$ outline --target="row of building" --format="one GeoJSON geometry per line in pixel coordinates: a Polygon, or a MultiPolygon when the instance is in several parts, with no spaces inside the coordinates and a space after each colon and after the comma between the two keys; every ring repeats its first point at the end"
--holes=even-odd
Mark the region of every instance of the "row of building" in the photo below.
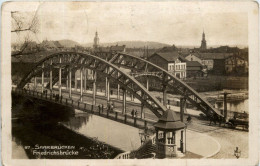
{"type": "MultiPolygon", "coordinates": [[[[207,48],[207,43],[205,38],[205,34],[203,31],[202,37],[201,44],[200,48],[191,50],[188,54],[183,54],[178,48],[173,45],[172,47],[165,47],[148,56],[148,55],[143,57],[148,59],[148,60],[161,67],[173,74],[177,77],[182,79],[189,77],[200,77],[207,76],[209,72],[216,74],[224,74],[237,73],[244,74],[248,73],[248,58],[245,56],[243,56],[236,52],[209,52],[207,48]]],[[[93,50],[103,52],[126,52],[126,46],[124,45],[120,46],[100,47],[98,34],[96,31],[94,39],[93,50]]],[[[146,53],[146,51],[143,52],[146,53]]]]}
{"type": "MultiPolygon", "coordinates": [[[[157,65],[172,73],[177,77],[181,78],[198,77],[206,76],[210,73],[215,74],[229,74],[233,73],[246,74],[248,73],[248,55],[240,54],[237,48],[235,50],[228,52],[230,47],[223,48],[217,52],[209,52],[206,43],[205,34],[203,31],[201,44],[200,48],[196,49],[188,49],[185,53],[173,45],[174,46],[169,47],[165,47],[159,50],[150,50],[144,48],[144,54],[143,58],[147,59],[157,65]]],[[[99,37],[97,31],[94,38],[93,48],[87,48],[80,46],[75,45],[74,47],[65,47],[57,41],[52,41],[44,40],[42,43],[38,44],[34,42],[27,43],[26,51],[40,50],[49,51],[82,51],[111,52],[122,52],[135,53],[140,54],[142,51],[134,49],[128,52],[125,45],[118,45],[103,47],[99,44],[99,37]]],[[[12,51],[17,51],[17,49],[22,47],[16,47],[16,45],[12,45],[12,51]]]]}
{"type": "Polygon", "coordinates": [[[177,51],[171,52],[157,52],[151,55],[148,60],[157,65],[163,68],[173,74],[178,78],[197,77],[207,76],[209,72],[216,74],[225,74],[238,73],[243,74],[248,73],[248,60],[238,54],[213,53],[191,53],[185,57],[181,53],[177,51]]]}

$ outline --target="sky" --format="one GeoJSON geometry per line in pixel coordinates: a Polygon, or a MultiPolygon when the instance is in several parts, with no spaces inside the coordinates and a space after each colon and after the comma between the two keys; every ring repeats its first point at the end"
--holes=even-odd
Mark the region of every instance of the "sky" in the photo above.
{"type": "MultiPolygon", "coordinates": [[[[195,2],[193,6],[188,3],[135,2],[130,3],[124,2],[76,2],[72,3],[52,2],[34,3],[21,4],[16,6],[31,6],[29,11],[37,10],[37,15],[39,19],[39,31],[34,38],[39,42],[45,39],[52,40],[58,40],[67,39],[76,41],[80,43],[92,43],[96,31],[98,31],[100,43],[135,40],[136,41],[152,41],[170,44],[189,46],[200,46],[203,29],[205,33],[207,44],[212,46],[217,45],[248,45],[248,18],[247,13],[239,9],[239,4],[236,10],[229,10],[230,4],[219,5],[214,7],[210,7],[202,3],[195,2]]],[[[16,41],[18,37],[12,34],[12,41],[16,41]]],[[[30,16],[24,18],[30,21],[30,16]]],[[[22,10],[21,12],[28,13],[22,10]]],[[[30,13],[28,15],[34,15],[30,13]]]]}

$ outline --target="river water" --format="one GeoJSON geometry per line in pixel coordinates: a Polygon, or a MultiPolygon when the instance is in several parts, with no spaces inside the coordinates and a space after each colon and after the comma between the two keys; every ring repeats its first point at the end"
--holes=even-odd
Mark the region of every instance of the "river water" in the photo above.
{"type": "MultiPolygon", "coordinates": [[[[227,108],[229,116],[233,117],[231,116],[233,116],[233,112],[245,113],[243,112],[245,112],[249,114],[249,102],[247,98],[246,100],[232,101],[227,101],[227,108]]],[[[215,104],[216,108],[224,109],[224,103],[222,102],[218,102],[215,104]]]]}
{"type": "Polygon", "coordinates": [[[76,112],[75,116],[69,118],[69,121],[61,123],[63,124],[72,130],[84,135],[88,137],[96,138],[100,141],[105,142],[109,144],[125,151],[127,151],[136,150],[141,144],[139,134],[139,129],[120,123],[116,122],[112,120],[82,112],[78,110],[75,110],[76,112]]]}
{"type": "Polygon", "coordinates": [[[60,159],[64,158],[67,159],[102,159],[113,158],[120,153],[137,149],[141,145],[139,135],[139,129],[126,125],[101,117],[76,110],[72,110],[66,107],[62,107],[51,105],[51,103],[42,103],[38,101],[31,101],[29,100],[21,101],[21,98],[13,98],[12,115],[12,157],[16,159],[33,158],[60,159]],[[73,147],[71,151],[77,151],[77,155],[66,154],[65,156],[58,154],[49,152],[54,150],[46,149],[39,149],[38,147],[48,148],[52,146],[69,146],[73,147]],[[47,152],[38,154],[38,151],[42,152],[47,150],[47,152]]]}

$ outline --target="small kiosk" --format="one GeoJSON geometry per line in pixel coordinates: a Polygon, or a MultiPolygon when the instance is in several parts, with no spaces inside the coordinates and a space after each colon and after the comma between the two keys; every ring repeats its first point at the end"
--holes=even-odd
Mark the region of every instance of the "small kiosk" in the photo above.
{"type": "Polygon", "coordinates": [[[184,155],[186,151],[186,126],[180,119],[172,110],[168,109],[162,116],[159,120],[154,126],[156,131],[156,145],[157,147],[156,158],[168,158],[179,157],[184,156],[184,155]]]}

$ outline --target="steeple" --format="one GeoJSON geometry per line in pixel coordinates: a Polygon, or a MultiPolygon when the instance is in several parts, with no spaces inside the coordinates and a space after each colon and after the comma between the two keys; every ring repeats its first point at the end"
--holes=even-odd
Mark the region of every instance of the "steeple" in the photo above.
{"type": "Polygon", "coordinates": [[[97,30],[95,34],[93,48],[95,49],[99,47],[99,40],[98,33],[97,30]]]}
{"type": "Polygon", "coordinates": [[[206,50],[207,48],[207,46],[205,37],[204,28],[203,31],[202,38],[201,45],[200,49],[202,50],[206,50]]]}

